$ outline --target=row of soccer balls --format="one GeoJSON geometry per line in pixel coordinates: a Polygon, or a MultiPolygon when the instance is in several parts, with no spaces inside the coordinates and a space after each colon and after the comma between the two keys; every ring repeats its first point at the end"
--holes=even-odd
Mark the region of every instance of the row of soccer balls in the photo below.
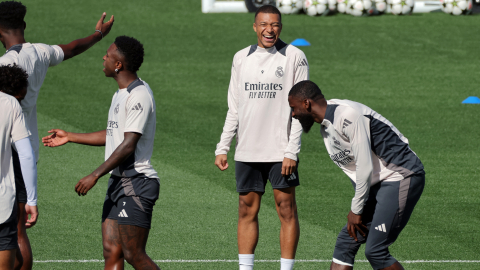
{"type": "MultiPolygon", "coordinates": [[[[277,6],[282,13],[289,14],[299,13],[303,9],[305,13],[311,16],[315,16],[320,15],[325,16],[337,12],[359,16],[379,15],[384,13],[387,11],[387,7],[390,7],[391,12],[396,15],[407,15],[412,13],[415,2],[414,0],[277,0],[277,6]]],[[[455,15],[470,14],[472,9],[472,0],[440,0],[443,12],[455,15]]]]}

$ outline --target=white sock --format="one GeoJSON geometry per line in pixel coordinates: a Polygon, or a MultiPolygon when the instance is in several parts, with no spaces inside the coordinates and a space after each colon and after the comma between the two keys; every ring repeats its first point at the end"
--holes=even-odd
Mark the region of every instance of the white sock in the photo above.
{"type": "Polygon", "coordinates": [[[253,270],[254,260],[254,254],[239,254],[239,270],[253,270]]]}
{"type": "Polygon", "coordinates": [[[281,258],[281,270],[292,270],[293,268],[293,264],[294,266],[295,259],[287,259],[281,258]]]}

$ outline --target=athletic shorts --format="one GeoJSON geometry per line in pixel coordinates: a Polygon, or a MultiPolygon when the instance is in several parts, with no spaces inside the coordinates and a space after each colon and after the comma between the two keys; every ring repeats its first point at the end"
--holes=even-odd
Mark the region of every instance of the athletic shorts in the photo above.
{"type": "Polygon", "coordinates": [[[298,164],[297,162],[297,170],[289,176],[282,176],[281,172],[282,170],[282,162],[260,163],[241,162],[237,161],[235,162],[236,190],[240,193],[256,191],[264,193],[267,180],[270,180],[273,189],[280,189],[297,186],[299,185],[298,164]]]}
{"type": "Polygon", "coordinates": [[[160,186],[159,180],[155,178],[140,177],[128,178],[117,177],[112,175],[109,180],[107,193],[104,203],[102,217],[102,223],[107,219],[117,220],[119,225],[132,225],[144,228],[150,229],[152,217],[153,207],[158,198],[160,186]]]}
{"type": "Polygon", "coordinates": [[[388,247],[395,242],[400,233],[406,225],[423,191],[425,183],[425,174],[414,174],[400,181],[390,182],[383,181],[371,187],[369,197],[363,210],[362,219],[363,223],[367,226],[366,237],[363,237],[357,230],[357,235],[358,243],[348,235],[347,225],[342,229],[338,236],[333,256],[333,261],[339,264],[353,265],[355,256],[361,244],[366,243],[365,254],[373,269],[381,269],[392,265],[397,261],[389,252],[388,247]]]}
{"type": "Polygon", "coordinates": [[[11,215],[4,223],[0,224],[0,251],[5,250],[17,249],[18,248],[18,244],[17,221],[17,203],[15,203],[13,207],[11,215]]]}
{"type": "Polygon", "coordinates": [[[16,188],[16,199],[18,203],[27,203],[27,193],[25,184],[21,169],[20,160],[19,161],[19,156],[16,150],[12,147],[12,154],[14,173],[16,188]]]}

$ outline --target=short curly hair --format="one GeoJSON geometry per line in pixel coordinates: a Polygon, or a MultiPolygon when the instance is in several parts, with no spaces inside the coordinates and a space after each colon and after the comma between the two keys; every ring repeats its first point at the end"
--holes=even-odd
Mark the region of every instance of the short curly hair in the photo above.
{"type": "Polygon", "coordinates": [[[28,76],[26,72],[21,68],[15,64],[11,65],[0,66],[0,91],[1,91],[12,96],[18,95],[20,91],[28,87],[28,76]]]}
{"type": "Polygon", "coordinates": [[[136,39],[132,37],[124,36],[119,36],[115,39],[114,43],[117,47],[119,52],[124,56],[126,63],[126,69],[132,73],[136,73],[139,69],[143,62],[144,58],[144,49],[142,44],[136,39]]]}
{"type": "Polygon", "coordinates": [[[0,3],[0,26],[4,28],[11,29],[20,29],[24,27],[24,18],[26,14],[27,10],[26,6],[24,6],[21,2],[11,1],[5,1],[0,3]]]}
{"type": "Polygon", "coordinates": [[[289,96],[297,97],[301,100],[310,99],[315,101],[324,98],[324,96],[319,87],[313,82],[309,80],[306,80],[299,82],[293,86],[289,92],[289,96]]]}

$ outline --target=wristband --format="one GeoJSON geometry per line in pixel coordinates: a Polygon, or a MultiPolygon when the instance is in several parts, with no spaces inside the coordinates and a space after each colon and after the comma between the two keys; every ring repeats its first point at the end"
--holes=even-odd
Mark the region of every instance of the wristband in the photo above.
{"type": "Polygon", "coordinates": [[[95,30],[95,32],[99,32],[101,34],[102,40],[103,38],[103,32],[102,34],[101,30],[95,30]]]}

